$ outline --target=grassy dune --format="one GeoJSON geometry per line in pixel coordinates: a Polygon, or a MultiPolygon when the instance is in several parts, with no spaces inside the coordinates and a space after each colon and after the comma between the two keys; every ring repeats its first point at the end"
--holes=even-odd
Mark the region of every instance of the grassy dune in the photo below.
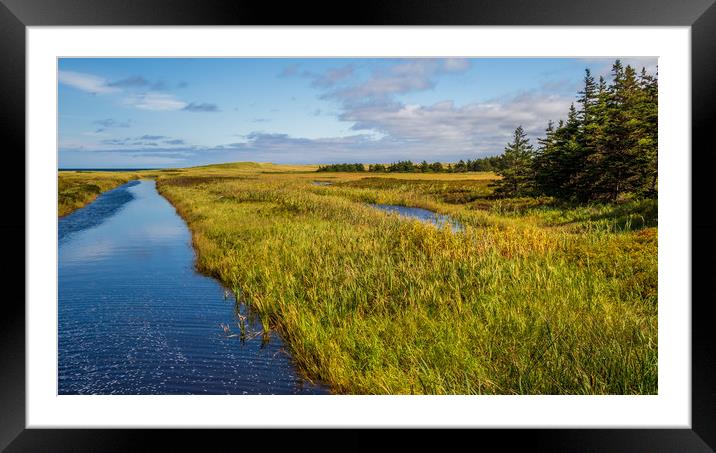
{"type": "Polygon", "coordinates": [[[555,206],[548,200],[489,200],[491,174],[368,174],[314,173],[315,167],[275,166],[268,164],[232,164],[157,172],[159,190],[176,208],[192,229],[198,269],[229,286],[261,316],[265,325],[280,332],[307,377],[324,381],[337,393],[524,394],[653,394],[657,392],[657,248],[656,201],[634,201],[622,204],[573,207],[555,206]],[[427,208],[453,217],[466,228],[460,233],[400,218],[366,206],[375,202],[427,208]],[[330,186],[313,186],[312,181],[332,181],[330,186]]]}

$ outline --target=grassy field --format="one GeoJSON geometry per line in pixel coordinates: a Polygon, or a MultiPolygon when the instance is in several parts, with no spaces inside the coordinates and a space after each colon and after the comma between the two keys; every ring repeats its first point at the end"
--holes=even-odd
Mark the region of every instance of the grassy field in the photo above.
{"type": "Polygon", "coordinates": [[[84,206],[92,201],[101,193],[112,189],[133,179],[137,179],[142,172],[111,172],[89,171],[62,171],[58,173],[58,217],[64,216],[84,206]]]}
{"type": "Polygon", "coordinates": [[[266,327],[279,331],[305,376],[328,383],[336,393],[523,394],[657,394],[657,201],[630,201],[614,205],[558,206],[547,199],[494,200],[490,198],[492,174],[418,174],[314,173],[316,167],[274,166],[267,164],[229,164],[157,172],[159,191],[173,203],[192,230],[198,270],[222,281],[259,314],[266,327]],[[427,208],[452,217],[465,227],[459,234],[370,208],[370,202],[427,208]],[[332,182],[326,186],[314,185],[314,181],[332,182]]]}
{"type": "Polygon", "coordinates": [[[560,206],[547,199],[491,199],[489,183],[496,178],[490,173],[430,174],[315,173],[317,167],[240,163],[182,169],[127,173],[61,172],[59,178],[60,216],[92,200],[98,193],[138,177],[157,178],[159,191],[172,202],[192,230],[198,269],[229,287],[260,316],[265,327],[278,331],[289,347],[298,366],[307,378],[326,382],[335,393],[524,394],[657,394],[657,200],[634,200],[612,205],[560,206]],[[457,233],[375,210],[368,203],[394,204],[425,208],[450,216],[465,227],[457,233]]]}

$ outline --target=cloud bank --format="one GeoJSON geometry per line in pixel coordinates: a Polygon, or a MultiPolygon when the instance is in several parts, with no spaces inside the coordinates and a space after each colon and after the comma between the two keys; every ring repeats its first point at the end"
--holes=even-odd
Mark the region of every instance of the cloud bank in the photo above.
{"type": "MultiPolygon", "coordinates": [[[[172,111],[181,110],[193,112],[219,112],[218,105],[204,102],[186,102],[169,93],[162,91],[167,87],[164,82],[152,82],[141,76],[135,75],[115,81],[109,81],[102,77],[91,74],[61,70],[58,74],[58,83],[95,95],[117,94],[122,96],[121,104],[142,110],[157,111],[172,111]]],[[[182,88],[187,86],[186,82],[180,82],[178,87],[182,88]]]]}

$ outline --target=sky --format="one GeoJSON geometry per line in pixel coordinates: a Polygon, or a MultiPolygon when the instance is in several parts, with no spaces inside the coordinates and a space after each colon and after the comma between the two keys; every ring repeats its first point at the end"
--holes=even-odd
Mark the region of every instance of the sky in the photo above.
{"type": "MultiPolygon", "coordinates": [[[[59,168],[154,168],[181,167],[240,161],[323,164],[344,162],[387,163],[399,160],[451,162],[500,154],[517,125],[523,127],[532,141],[543,134],[548,121],[564,119],[582,84],[585,68],[608,78],[614,58],[420,58],[416,59],[324,58],[191,58],[63,58],[58,60],[58,82],[59,168]]],[[[656,57],[631,57],[621,61],[654,74],[657,62],[656,57]]]]}

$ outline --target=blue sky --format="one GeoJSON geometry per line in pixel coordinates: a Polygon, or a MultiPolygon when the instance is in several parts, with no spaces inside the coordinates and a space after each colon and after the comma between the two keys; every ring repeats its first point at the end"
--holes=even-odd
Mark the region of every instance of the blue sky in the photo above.
{"type": "MultiPolygon", "coordinates": [[[[237,161],[288,163],[385,162],[405,159],[451,161],[499,154],[516,126],[522,125],[533,140],[542,134],[548,121],[564,118],[570,103],[575,100],[587,66],[596,75],[608,75],[613,59],[538,58],[422,59],[313,58],[309,59],[265,58],[261,59],[87,58],[62,58],[58,62],[59,168],[133,168],[178,167],[237,161]]],[[[655,73],[657,58],[622,58],[624,62],[655,73]]]]}

